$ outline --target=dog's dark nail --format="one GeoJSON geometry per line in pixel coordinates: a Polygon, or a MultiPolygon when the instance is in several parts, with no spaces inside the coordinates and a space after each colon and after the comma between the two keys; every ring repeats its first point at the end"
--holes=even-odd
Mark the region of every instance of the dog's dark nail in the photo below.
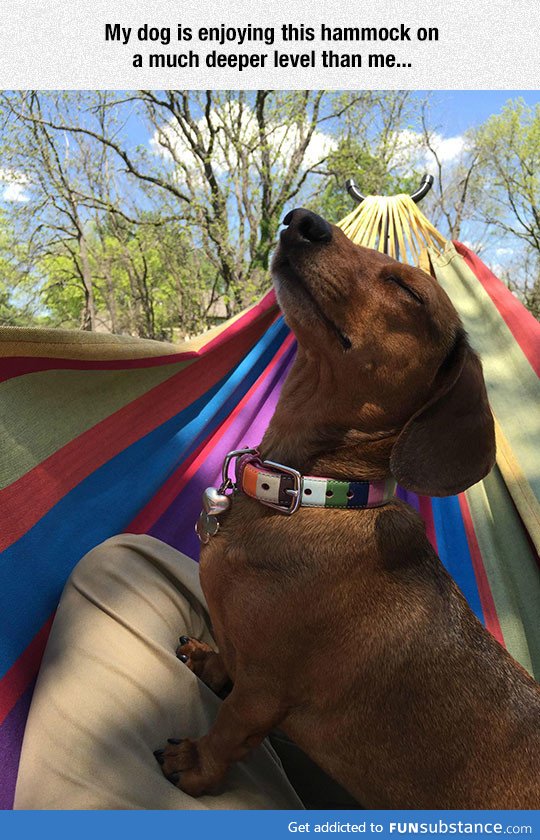
{"type": "Polygon", "coordinates": [[[181,739],[174,738],[171,738],[167,739],[169,744],[174,745],[178,745],[181,743],[181,739]]]}
{"type": "Polygon", "coordinates": [[[165,760],[164,756],[160,755],[158,755],[157,757],[156,755],[156,760],[160,766],[163,766],[165,760]]]}
{"type": "Polygon", "coordinates": [[[164,754],[164,749],[158,749],[153,752],[154,756],[157,758],[162,755],[164,754]]]}
{"type": "Polygon", "coordinates": [[[183,654],[177,657],[183,662],[185,663],[187,662],[189,658],[187,655],[183,654]]]}
{"type": "Polygon", "coordinates": [[[184,635],[179,637],[179,641],[181,645],[183,645],[187,644],[190,640],[190,638],[184,635]]]}
{"type": "Polygon", "coordinates": [[[168,777],[170,782],[171,781],[174,785],[175,784],[179,781],[180,777],[180,773],[178,772],[174,772],[168,777]]]}

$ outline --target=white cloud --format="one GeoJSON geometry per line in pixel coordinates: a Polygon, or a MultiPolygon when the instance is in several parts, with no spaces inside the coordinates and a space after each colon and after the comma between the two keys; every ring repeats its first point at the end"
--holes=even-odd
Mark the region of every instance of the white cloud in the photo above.
{"type": "MultiPolygon", "coordinates": [[[[424,169],[431,174],[436,174],[437,166],[434,156],[430,150],[426,148],[423,134],[409,129],[404,129],[397,133],[396,138],[395,151],[391,162],[393,166],[402,167],[408,172],[413,164],[415,168],[424,169]]],[[[435,132],[430,137],[430,144],[442,164],[450,164],[459,159],[466,147],[465,137],[461,135],[456,135],[452,137],[447,137],[435,132]]]]}
{"type": "Polygon", "coordinates": [[[9,183],[4,189],[2,194],[3,200],[11,202],[24,202],[28,201],[28,197],[24,191],[24,187],[20,184],[14,183],[9,183]]]}
{"type": "Polygon", "coordinates": [[[24,189],[28,186],[28,178],[22,174],[10,169],[0,169],[0,183],[4,185],[2,193],[2,200],[10,202],[27,202],[29,198],[24,189]]]}
{"type": "Polygon", "coordinates": [[[514,254],[514,249],[511,247],[498,247],[495,251],[495,255],[498,257],[510,256],[514,254]]]}
{"type": "MultiPolygon", "coordinates": [[[[228,135],[233,135],[238,143],[245,149],[247,155],[253,155],[259,146],[258,127],[255,115],[249,105],[244,105],[240,114],[239,104],[233,101],[212,112],[210,119],[215,135],[215,144],[212,162],[217,174],[223,174],[237,166],[236,153],[228,135]]],[[[193,156],[185,137],[175,124],[170,121],[155,131],[150,141],[150,146],[155,154],[170,156],[169,146],[177,159],[192,170],[193,156]]],[[[290,157],[301,138],[299,126],[293,125],[276,125],[268,125],[268,135],[272,162],[272,166],[283,165],[290,157]]],[[[303,164],[305,168],[314,165],[331,151],[337,147],[337,140],[321,131],[316,130],[312,136],[304,158],[303,164]]],[[[205,118],[201,117],[197,122],[197,127],[206,142],[209,137],[209,128],[205,118]]]]}
{"type": "Polygon", "coordinates": [[[462,153],[465,149],[465,138],[461,135],[446,138],[439,134],[434,134],[432,138],[431,144],[436,152],[441,162],[450,162],[459,158],[462,153]]]}

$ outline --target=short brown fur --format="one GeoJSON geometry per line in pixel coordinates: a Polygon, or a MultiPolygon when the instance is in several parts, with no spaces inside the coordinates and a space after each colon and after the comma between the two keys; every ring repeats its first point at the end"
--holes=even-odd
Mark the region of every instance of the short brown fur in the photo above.
{"type": "MultiPolygon", "coordinates": [[[[165,748],[163,771],[185,791],[195,796],[218,786],[231,762],[241,759],[277,725],[366,808],[536,808],[540,806],[540,687],[479,623],[428,542],[423,522],[412,508],[399,500],[366,511],[306,509],[288,518],[238,494],[217,535],[201,553],[201,579],[220,652],[193,669],[218,691],[229,677],[235,682],[209,734],[196,742],[187,740],[165,748]]],[[[324,241],[305,238],[312,216],[297,209],[281,239],[273,264],[273,275],[282,309],[299,342],[297,357],[261,446],[262,455],[312,475],[348,479],[383,479],[393,474],[402,485],[423,494],[444,495],[461,491],[487,474],[495,456],[493,425],[479,360],[470,348],[450,299],[429,275],[354,244],[335,226],[324,241]]]]}

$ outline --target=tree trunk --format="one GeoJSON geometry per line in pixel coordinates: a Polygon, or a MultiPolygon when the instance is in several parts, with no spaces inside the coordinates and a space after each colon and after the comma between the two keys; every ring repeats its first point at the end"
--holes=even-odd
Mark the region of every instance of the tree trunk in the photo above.
{"type": "Polygon", "coordinates": [[[85,294],[85,305],[82,318],[82,329],[92,331],[96,331],[96,319],[94,295],[93,282],[91,273],[86,240],[83,233],[79,232],[78,240],[81,263],[81,271],[85,294]]]}

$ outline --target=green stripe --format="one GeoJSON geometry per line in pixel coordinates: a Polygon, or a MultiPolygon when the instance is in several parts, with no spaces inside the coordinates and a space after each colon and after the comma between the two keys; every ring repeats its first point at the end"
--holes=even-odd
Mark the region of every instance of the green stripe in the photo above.
{"type": "Polygon", "coordinates": [[[539,629],[540,607],[540,572],[532,549],[518,514],[515,509],[499,469],[495,467],[486,478],[465,492],[489,584],[494,600],[505,643],[510,653],[536,678],[540,678],[540,638],[539,629]]]}
{"type": "Polygon", "coordinates": [[[189,361],[147,368],[107,371],[52,370],[24,375],[7,380],[0,385],[0,489],[9,485],[72,440],[113,413],[186,367],[189,361]]]}
{"type": "Polygon", "coordinates": [[[343,481],[327,480],[327,493],[331,491],[332,495],[326,497],[325,507],[346,507],[348,502],[347,495],[349,484],[343,481]]]}

